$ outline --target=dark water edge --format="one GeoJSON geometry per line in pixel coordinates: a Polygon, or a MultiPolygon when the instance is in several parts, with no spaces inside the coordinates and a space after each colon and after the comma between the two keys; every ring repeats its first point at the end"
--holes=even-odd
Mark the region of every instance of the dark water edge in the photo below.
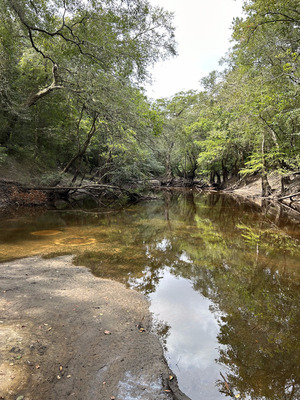
{"type": "Polygon", "coordinates": [[[181,389],[194,400],[205,399],[217,400],[227,398],[229,393],[220,372],[225,376],[234,397],[246,399],[299,399],[300,355],[299,316],[300,236],[300,220],[296,214],[291,216],[287,210],[274,203],[264,203],[262,207],[238,198],[215,193],[198,194],[191,191],[164,191],[159,200],[141,203],[117,212],[99,212],[90,208],[83,210],[49,211],[41,210],[36,214],[17,214],[2,218],[0,233],[1,260],[38,254],[48,256],[68,253],[76,255],[75,262],[88,267],[97,276],[119,280],[129,286],[142,292],[149,297],[156,324],[155,328],[165,347],[166,358],[178,378],[181,389]]]}

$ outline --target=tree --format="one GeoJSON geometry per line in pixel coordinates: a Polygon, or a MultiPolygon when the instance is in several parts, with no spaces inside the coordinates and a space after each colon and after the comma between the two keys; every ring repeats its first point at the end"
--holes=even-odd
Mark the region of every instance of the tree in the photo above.
{"type": "Polygon", "coordinates": [[[200,151],[198,159],[199,166],[198,170],[210,177],[211,183],[224,181],[231,175],[246,175],[257,174],[261,176],[262,184],[262,196],[271,195],[271,189],[266,175],[271,171],[276,171],[283,175],[282,188],[284,192],[284,176],[300,168],[299,158],[300,142],[298,133],[300,128],[299,107],[299,54],[298,49],[299,27],[299,13],[297,1],[267,1],[253,0],[244,3],[245,19],[235,19],[233,27],[233,38],[236,42],[233,48],[223,60],[227,68],[220,75],[214,71],[201,81],[208,100],[190,127],[199,136],[195,139],[200,151]]]}
{"type": "MultiPolygon", "coordinates": [[[[147,68],[158,60],[177,53],[171,14],[159,7],[153,7],[148,0],[111,0],[87,2],[74,0],[56,0],[52,2],[41,0],[28,1],[0,0],[0,9],[3,19],[0,49],[4,56],[1,62],[1,74],[4,83],[0,95],[0,101],[3,106],[0,112],[0,120],[5,122],[1,131],[1,144],[10,154],[42,160],[53,167],[58,163],[65,171],[83,169],[83,165],[101,167],[97,162],[102,160],[96,153],[96,148],[101,139],[110,135],[116,140],[125,140],[128,131],[132,131],[136,137],[154,133],[157,127],[149,105],[140,93],[140,85],[148,76],[147,68]]],[[[102,146],[99,150],[102,154],[106,146],[102,146]]]]}
{"type": "Polygon", "coordinates": [[[175,176],[179,176],[185,180],[187,184],[192,183],[195,177],[197,166],[197,154],[196,145],[193,139],[193,132],[187,129],[190,123],[195,117],[195,110],[201,101],[201,99],[196,91],[191,91],[185,92],[180,92],[167,99],[160,99],[156,101],[153,106],[162,117],[164,121],[162,133],[156,138],[157,146],[157,157],[165,166],[165,176],[162,181],[167,185],[171,184],[175,176]]]}
{"type": "Polygon", "coordinates": [[[40,99],[55,90],[65,88],[73,91],[78,89],[77,81],[80,77],[88,75],[90,69],[96,69],[98,74],[107,74],[122,80],[134,79],[143,80],[147,75],[147,66],[170,54],[176,54],[174,38],[174,28],[170,25],[171,14],[158,7],[152,7],[147,0],[134,1],[112,0],[85,2],[73,0],[56,0],[50,3],[43,0],[35,1],[29,1],[3,0],[5,5],[13,12],[25,37],[25,44],[34,51],[41,61],[45,60],[48,74],[52,76],[52,82],[47,86],[33,94],[27,99],[27,105],[32,106],[40,99]]]}
{"type": "Polygon", "coordinates": [[[283,174],[300,167],[298,155],[300,142],[297,133],[299,126],[299,98],[297,85],[299,84],[299,57],[297,44],[299,35],[299,10],[298,3],[292,0],[284,1],[265,1],[255,0],[245,4],[244,9],[246,16],[245,20],[236,20],[233,37],[238,41],[235,52],[236,64],[251,81],[252,88],[248,91],[252,98],[250,112],[256,119],[257,133],[261,136],[261,157],[252,157],[248,165],[252,164],[256,169],[259,164],[263,180],[263,193],[268,194],[267,182],[265,181],[268,168],[277,169],[283,174]],[[268,159],[265,157],[268,152],[268,159]]]}

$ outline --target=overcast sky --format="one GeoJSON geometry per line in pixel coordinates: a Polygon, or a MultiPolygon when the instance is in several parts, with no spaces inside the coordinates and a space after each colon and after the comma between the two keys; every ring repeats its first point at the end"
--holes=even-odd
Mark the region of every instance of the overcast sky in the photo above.
{"type": "Polygon", "coordinates": [[[242,15],[242,8],[243,0],[151,0],[151,4],[160,6],[175,13],[174,24],[176,28],[176,36],[178,44],[178,50],[179,56],[158,64],[152,69],[153,84],[147,87],[147,95],[152,98],[168,97],[182,90],[196,89],[200,89],[200,79],[213,70],[219,68],[218,63],[221,57],[225,55],[230,46],[231,26],[233,18],[242,15]]]}

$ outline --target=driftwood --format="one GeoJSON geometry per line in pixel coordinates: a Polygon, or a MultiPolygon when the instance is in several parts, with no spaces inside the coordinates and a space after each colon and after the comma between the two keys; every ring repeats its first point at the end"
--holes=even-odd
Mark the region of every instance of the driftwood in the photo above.
{"type": "Polygon", "coordinates": [[[117,185],[101,184],[91,183],[75,186],[68,185],[64,186],[26,186],[17,182],[4,180],[0,178],[0,188],[1,196],[5,199],[5,203],[19,206],[23,205],[27,206],[44,205],[48,203],[53,203],[57,200],[61,200],[69,202],[77,201],[85,197],[89,197],[95,200],[95,202],[102,206],[109,206],[113,203],[119,203],[123,208],[125,197],[129,200],[127,203],[148,200],[156,200],[158,197],[150,196],[145,196],[135,192],[129,188],[125,188],[117,185]]]}
{"type": "Polygon", "coordinates": [[[284,196],[280,198],[278,198],[278,200],[282,206],[283,206],[298,213],[300,213],[299,207],[297,203],[299,203],[300,201],[300,199],[297,200],[292,198],[299,196],[300,196],[300,192],[296,192],[289,195],[284,196]],[[286,200],[289,199],[289,202],[285,202],[284,200],[286,200]]]}
{"type": "Polygon", "coordinates": [[[291,213],[295,213],[295,212],[299,214],[300,214],[300,211],[296,208],[295,207],[293,204],[293,203],[292,201],[289,205],[284,203],[285,202],[280,202],[280,205],[287,209],[287,211],[289,211],[291,213]]]}
{"type": "Polygon", "coordinates": [[[91,189],[92,190],[102,189],[103,190],[108,189],[123,190],[118,186],[109,185],[103,184],[90,184],[92,185],[72,186],[57,186],[53,187],[45,186],[23,187],[23,189],[28,190],[52,191],[72,191],[83,190],[87,190],[91,189]]]}
{"type": "Polygon", "coordinates": [[[280,198],[277,200],[281,201],[289,198],[291,202],[297,201],[298,200],[293,200],[293,197],[298,196],[300,196],[300,192],[296,192],[298,193],[294,193],[280,198]]]}
{"type": "Polygon", "coordinates": [[[102,197],[113,198],[113,201],[119,200],[122,195],[127,196],[131,202],[136,202],[142,200],[154,199],[152,198],[146,197],[119,186],[114,185],[102,184],[87,184],[80,186],[62,186],[48,187],[44,186],[30,187],[22,187],[22,190],[27,191],[34,191],[47,193],[48,199],[54,201],[52,200],[62,199],[68,201],[73,197],[79,196],[83,196],[90,197],[100,204],[104,205],[101,201],[102,197]]]}

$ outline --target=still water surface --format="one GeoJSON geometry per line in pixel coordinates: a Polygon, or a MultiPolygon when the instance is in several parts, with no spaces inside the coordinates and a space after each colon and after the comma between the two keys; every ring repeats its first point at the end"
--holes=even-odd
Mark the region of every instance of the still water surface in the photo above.
{"type": "Polygon", "coordinates": [[[50,211],[32,215],[14,215],[2,220],[0,231],[0,260],[5,261],[13,258],[41,254],[50,256],[69,253],[76,254],[75,263],[89,267],[96,276],[116,279],[146,294],[151,301],[151,309],[156,320],[154,329],[161,338],[169,364],[178,378],[181,390],[194,400],[221,400],[229,397],[258,400],[300,400],[300,321],[299,308],[300,292],[299,288],[300,266],[300,220],[287,218],[284,210],[268,205],[263,210],[224,195],[183,192],[165,192],[161,199],[136,205],[116,213],[99,213],[92,211],[50,211]],[[224,376],[231,392],[225,387],[224,376]]]}

